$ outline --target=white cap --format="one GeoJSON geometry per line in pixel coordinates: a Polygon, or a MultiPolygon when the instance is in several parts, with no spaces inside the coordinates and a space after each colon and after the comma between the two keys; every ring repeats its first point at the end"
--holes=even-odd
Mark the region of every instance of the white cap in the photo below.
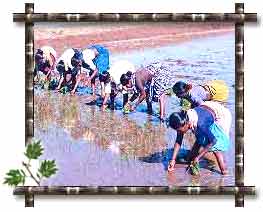
{"type": "Polygon", "coordinates": [[[43,50],[43,55],[44,57],[49,63],[52,67],[55,66],[56,60],[57,60],[57,56],[56,52],[52,47],[48,46],[44,46],[42,47],[41,48],[42,52],[43,50]]]}
{"type": "Polygon", "coordinates": [[[73,49],[71,48],[66,50],[65,50],[61,56],[58,60],[58,62],[63,61],[65,65],[66,70],[69,68],[67,67],[73,68],[71,64],[71,59],[74,55],[75,53],[73,49]]]}
{"type": "Polygon", "coordinates": [[[50,53],[55,59],[57,59],[57,55],[55,50],[53,50],[55,49],[49,46],[42,46],[41,49],[42,50],[45,55],[46,53],[46,56],[49,56],[50,53]]]}
{"type": "Polygon", "coordinates": [[[116,61],[111,67],[109,70],[110,75],[115,82],[116,84],[120,84],[120,79],[121,75],[127,73],[129,71],[133,73],[136,71],[135,66],[130,62],[126,60],[119,60],[121,61],[116,61]]]}
{"type": "Polygon", "coordinates": [[[96,57],[95,52],[91,49],[86,49],[82,51],[83,54],[83,58],[84,62],[88,64],[93,71],[94,69],[95,71],[96,67],[92,60],[96,57]]]}

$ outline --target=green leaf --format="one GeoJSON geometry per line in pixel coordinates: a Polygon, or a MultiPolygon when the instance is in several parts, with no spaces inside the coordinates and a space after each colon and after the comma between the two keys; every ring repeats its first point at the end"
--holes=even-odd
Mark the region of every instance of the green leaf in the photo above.
{"type": "Polygon", "coordinates": [[[199,175],[200,171],[200,168],[198,163],[194,163],[193,160],[190,165],[191,174],[194,175],[199,175]]]}
{"type": "Polygon", "coordinates": [[[46,160],[42,161],[39,169],[38,170],[39,172],[42,176],[47,178],[54,174],[55,174],[58,169],[56,167],[55,160],[49,161],[51,160],[46,160]]]}
{"type": "Polygon", "coordinates": [[[37,158],[43,154],[43,150],[44,150],[41,145],[40,143],[40,139],[39,141],[28,144],[26,150],[25,155],[30,159],[39,159],[37,158]]]}
{"type": "Polygon", "coordinates": [[[24,171],[16,169],[14,169],[10,170],[6,175],[7,175],[5,178],[4,184],[7,184],[11,186],[16,186],[21,183],[24,185],[25,181],[25,176],[26,178],[24,171]]]}
{"type": "Polygon", "coordinates": [[[183,98],[182,100],[181,98],[181,102],[182,110],[188,111],[186,110],[189,110],[191,108],[191,104],[188,100],[183,98]]]}

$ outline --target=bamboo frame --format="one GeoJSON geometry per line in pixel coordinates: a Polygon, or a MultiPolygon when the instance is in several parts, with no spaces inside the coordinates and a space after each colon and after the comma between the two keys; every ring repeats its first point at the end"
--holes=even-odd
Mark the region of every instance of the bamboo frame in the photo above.
{"type": "Polygon", "coordinates": [[[25,195],[25,207],[34,207],[34,195],[112,195],[116,194],[121,195],[210,195],[235,195],[235,207],[244,207],[244,195],[255,195],[256,191],[254,186],[245,186],[244,183],[244,22],[257,22],[257,13],[244,13],[244,3],[235,3],[235,13],[155,13],[149,13],[145,14],[141,13],[136,14],[118,13],[53,13],[34,13],[34,3],[25,3],[25,13],[13,13],[13,22],[25,22],[25,69],[26,73],[25,82],[25,140],[27,144],[34,137],[34,113],[33,108],[34,104],[33,81],[34,59],[34,31],[33,33],[34,22],[81,22],[102,21],[117,22],[124,21],[139,22],[143,21],[162,22],[235,22],[235,116],[235,124],[236,128],[235,143],[235,186],[212,187],[202,186],[148,187],[100,187],[67,187],[63,186],[55,187],[37,187],[19,186],[14,189],[14,195],[25,195]]]}

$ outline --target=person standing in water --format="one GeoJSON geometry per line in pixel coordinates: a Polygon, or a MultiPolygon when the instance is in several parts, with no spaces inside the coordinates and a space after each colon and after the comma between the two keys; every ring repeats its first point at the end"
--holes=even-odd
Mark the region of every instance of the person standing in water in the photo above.
{"type": "Polygon", "coordinates": [[[80,73],[82,62],[82,54],[80,50],[72,48],[66,50],[58,60],[58,63],[56,68],[59,73],[60,76],[58,85],[56,89],[59,90],[63,87],[67,87],[67,90],[74,94],[76,90],[78,83],[77,85],[78,74],[80,73]]]}
{"type": "Polygon", "coordinates": [[[128,99],[128,93],[127,88],[126,88],[120,84],[120,78],[122,74],[127,74],[127,73],[131,75],[135,72],[135,67],[131,62],[124,60],[119,60],[121,61],[117,61],[110,67],[109,72],[109,74],[107,79],[105,79],[105,96],[103,100],[102,109],[105,110],[107,106],[107,101],[109,97],[110,99],[110,108],[114,110],[114,104],[115,98],[119,92],[122,92],[123,96],[123,108],[126,103],[127,103],[128,99]]]}
{"type": "Polygon", "coordinates": [[[51,73],[55,68],[56,66],[56,56],[57,56],[56,52],[52,47],[48,46],[44,46],[38,49],[37,50],[35,54],[35,60],[34,75],[34,79],[36,78],[37,81],[39,81],[41,77],[41,74],[44,75],[44,80],[48,81],[50,79],[51,73]]]}
{"type": "Polygon", "coordinates": [[[159,102],[160,106],[160,119],[164,121],[165,115],[166,91],[170,89],[176,81],[176,73],[163,63],[157,62],[159,63],[154,63],[142,68],[138,69],[135,73],[131,75],[127,74],[123,74],[120,79],[122,85],[128,88],[128,89],[132,88],[134,92],[133,96],[129,100],[127,103],[132,111],[136,109],[136,108],[142,101],[146,99],[148,114],[152,114],[152,101],[159,102]],[[138,99],[134,105],[132,102],[138,99]]]}
{"type": "Polygon", "coordinates": [[[228,151],[230,144],[229,132],[231,124],[231,115],[230,111],[221,104],[217,102],[211,101],[207,101],[201,105],[187,111],[176,112],[171,114],[169,118],[169,126],[173,129],[177,131],[177,136],[176,141],[174,146],[174,150],[172,158],[169,163],[168,169],[169,173],[175,169],[176,159],[178,153],[181,146],[184,134],[189,130],[192,130],[196,137],[196,141],[193,146],[191,153],[190,159],[193,163],[197,164],[204,155],[208,152],[213,152],[216,158],[219,165],[220,170],[223,175],[227,174],[227,171],[222,152],[228,151]],[[203,149],[199,151],[201,146],[203,149]]]}
{"type": "Polygon", "coordinates": [[[188,100],[191,104],[191,108],[197,107],[206,101],[210,101],[211,100],[215,101],[226,102],[228,98],[228,92],[229,94],[228,88],[224,81],[218,80],[213,80],[204,85],[195,85],[193,86],[192,84],[181,81],[176,82],[173,87],[173,91],[176,95],[179,98],[188,100]]]}
{"type": "MultiPolygon", "coordinates": [[[[86,69],[90,70],[89,75],[90,76],[86,78],[87,84],[91,83],[91,85],[93,93],[94,99],[95,97],[95,82],[96,78],[99,78],[100,83],[101,87],[101,97],[104,98],[105,94],[105,81],[107,77],[107,73],[109,68],[109,50],[105,47],[101,45],[91,45],[93,46],[89,46],[82,51],[83,55],[82,67],[86,69]]],[[[79,81],[78,79],[77,84],[79,81]]]]}

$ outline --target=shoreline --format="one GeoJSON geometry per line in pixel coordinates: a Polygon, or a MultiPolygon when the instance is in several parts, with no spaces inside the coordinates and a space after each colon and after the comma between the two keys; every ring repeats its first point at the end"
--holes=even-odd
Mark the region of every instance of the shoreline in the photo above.
{"type": "Polygon", "coordinates": [[[209,24],[196,23],[194,24],[163,24],[161,25],[156,23],[152,24],[143,24],[136,24],[124,26],[120,25],[116,25],[104,27],[98,25],[89,27],[74,26],[61,28],[57,28],[49,29],[48,26],[43,27],[39,26],[35,28],[35,48],[38,48],[44,45],[48,45],[52,47],[57,51],[58,55],[62,54],[62,52],[69,48],[84,48],[87,46],[94,44],[101,44],[108,48],[111,53],[120,53],[135,50],[142,50],[146,48],[155,48],[183,42],[202,37],[215,36],[234,32],[234,26],[229,24],[219,24],[215,26],[215,23],[209,24]]]}

